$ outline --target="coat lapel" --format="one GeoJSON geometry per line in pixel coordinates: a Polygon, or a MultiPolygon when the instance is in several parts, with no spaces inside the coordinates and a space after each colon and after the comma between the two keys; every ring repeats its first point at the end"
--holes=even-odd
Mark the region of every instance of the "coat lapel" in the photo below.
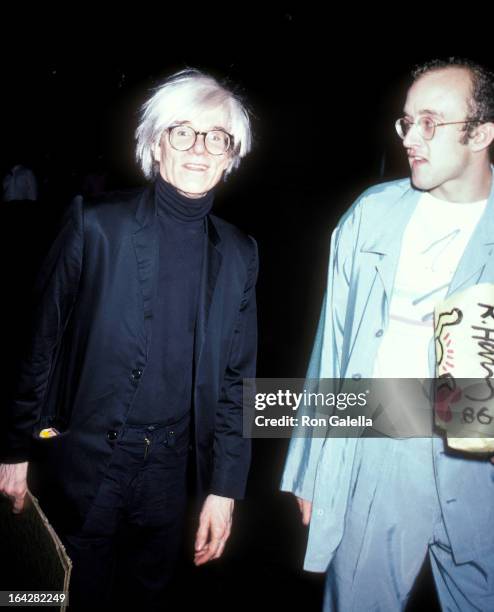
{"type": "Polygon", "coordinates": [[[494,174],[493,177],[490,194],[484,211],[469,241],[460,261],[449,287],[448,296],[455,292],[463,289],[480,282],[484,270],[494,250],[494,174]]]}
{"type": "Polygon", "coordinates": [[[132,237],[137,264],[139,282],[143,300],[144,317],[146,324],[147,347],[149,348],[149,322],[153,315],[153,304],[157,286],[158,260],[158,240],[156,224],[156,210],[154,198],[154,184],[142,194],[137,207],[136,218],[138,229],[134,232],[132,237]]]}
{"type": "Polygon", "coordinates": [[[363,244],[360,251],[375,257],[375,268],[384,288],[388,301],[390,300],[395,276],[399,261],[403,232],[415,209],[421,193],[410,188],[394,206],[396,207],[394,215],[391,222],[387,224],[383,231],[377,232],[368,238],[363,244]]]}
{"type": "Polygon", "coordinates": [[[222,255],[219,249],[221,240],[217,231],[209,215],[208,215],[205,222],[206,232],[206,238],[204,246],[197,318],[196,322],[195,343],[195,360],[196,368],[199,363],[200,358],[206,335],[211,304],[218,276],[222,261],[222,255]]]}

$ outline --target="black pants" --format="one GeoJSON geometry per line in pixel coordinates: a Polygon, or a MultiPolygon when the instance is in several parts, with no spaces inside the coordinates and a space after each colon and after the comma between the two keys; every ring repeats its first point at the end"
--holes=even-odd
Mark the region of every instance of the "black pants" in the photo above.
{"type": "Polygon", "coordinates": [[[180,547],[186,498],[186,470],[189,439],[189,424],[187,416],[174,426],[129,426],[125,428],[113,454],[110,466],[82,527],[77,533],[61,534],[62,540],[73,563],[69,595],[70,609],[89,611],[103,605],[116,610],[123,600],[129,609],[160,610],[165,603],[165,591],[172,575],[180,547]]]}

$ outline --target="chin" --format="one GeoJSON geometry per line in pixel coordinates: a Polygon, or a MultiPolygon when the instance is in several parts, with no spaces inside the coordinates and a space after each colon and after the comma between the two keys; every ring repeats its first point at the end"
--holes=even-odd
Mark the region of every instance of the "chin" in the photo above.
{"type": "Polygon", "coordinates": [[[432,186],[427,185],[423,182],[417,181],[412,178],[411,182],[413,187],[417,190],[422,191],[428,191],[433,188],[432,187],[432,186]]]}
{"type": "Polygon", "coordinates": [[[184,196],[192,199],[196,199],[202,197],[207,193],[205,192],[193,192],[189,191],[179,190],[184,196]]]}
{"type": "Polygon", "coordinates": [[[204,192],[205,190],[198,187],[194,185],[182,185],[184,184],[176,186],[178,187],[176,188],[184,193],[191,194],[199,194],[204,192]]]}
{"type": "Polygon", "coordinates": [[[188,181],[181,183],[178,189],[186,193],[194,194],[198,195],[203,194],[209,190],[208,186],[202,181],[188,181]]]}
{"type": "Polygon", "coordinates": [[[415,176],[414,178],[413,173],[411,177],[411,182],[414,188],[421,191],[428,191],[434,187],[434,185],[430,180],[428,181],[415,176]]]}
{"type": "Polygon", "coordinates": [[[189,186],[181,186],[177,188],[182,194],[183,194],[187,197],[194,198],[198,198],[203,196],[207,193],[208,189],[189,186]]]}

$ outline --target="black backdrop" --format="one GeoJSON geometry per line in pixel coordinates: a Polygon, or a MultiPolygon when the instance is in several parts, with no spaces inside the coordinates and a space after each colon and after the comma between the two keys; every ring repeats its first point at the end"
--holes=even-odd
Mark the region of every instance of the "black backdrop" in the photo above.
{"type": "MultiPolygon", "coordinates": [[[[16,359],[26,332],[27,298],[34,273],[52,237],[61,210],[81,187],[82,176],[99,164],[107,173],[109,189],[132,187],[143,183],[134,160],[134,135],[138,107],[163,77],[185,67],[196,67],[239,84],[253,111],[254,151],[217,193],[216,212],[253,235],[259,243],[261,266],[258,289],[260,335],[258,376],[268,377],[303,377],[309,354],[324,288],[330,233],[340,215],[365,186],[406,175],[407,166],[392,124],[401,113],[410,67],[437,56],[464,55],[494,68],[490,45],[482,33],[464,22],[446,26],[442,20],[430,21],[412,6],[404,19],[387,12],[367,23],[364,18],[328,16],[305,9],[257,13],[238,6],[219,15],[183,11],[184,15],[118,14],[105,18],[92,8],[69,15],[44,13],[40,21],[20,15],[6,21],[2,63],[3,93],[1,167],[3,176],[13,162],[29,163],[39,178],[41,198],[36,204],[16,207],[4,204],[2,241],[4,277],[8,287],[4,304],[7,333],[4,341],[6,396],[14,385],[16,359]]],[[[196,572],[190,562],[195,519],[192,509],[182,563],[171,599],[186,609],[190,606],[268,610],[276,606],[292,609],[319,610],[323,585],[321,576],[301,572],[306,533],[299,523],[294,500],[277,492],[286,446],[284,440],[255,440],[248,499],[237,506],[233,534],[223,560],[196,572]]],[[[435,608],[435,598],[426,566],[410,609],[435,608]]]]}

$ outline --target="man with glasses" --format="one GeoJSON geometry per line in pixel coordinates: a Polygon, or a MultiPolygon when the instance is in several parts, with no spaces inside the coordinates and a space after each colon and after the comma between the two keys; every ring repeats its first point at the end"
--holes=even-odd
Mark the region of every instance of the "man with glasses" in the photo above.
{"type": "MultiPolygon", "coordinates": [[[[339,223],[332,237],[327,291],[307,377],[311,379],[434,378],[433,341],[433,306],[448,296],[478,283],[494,283],[494,182],[488,154],[494,140],[494,75],[471,61],[452,59],[431,62],[417,69],[404,106],[404,116],[395,123],[410,164],[411,180],[400,180],[370,188],[353,205],[339,223]]],[[[404,609],[425,556],[429,556],[441,605],[444,610],[494,610],[494,467],[488,459],[473,459],[448,453],[441,437],[396,439],[379,437],[336,438],[330,430],[327,439],[307,436],[292,438],[281,487],[296,494],[303,521],[310,526],[305,568],[312,571],[327,571],[324,609],[343,611],[380,610],[388,612],[404,609]]]]}
{"type": "Polygon", "coordinates": [[[221,556],[230,533],[234,500],[243,497],[250,460],[250,441],[242,437],[242,378],[255,376],[257,247],[253,239],[211,213],[215,188],[251,149],[250,115],[238,96],[209,76],[193,69],[171,76],[143,106],[137,133],[137,159],[151,185],[137,192],[111,194],[90,202],[75,199],[39,277],[32,346],[22,366],[0,478],[0,490],[14,499],[14,512],[22,511],[28,467],[31,485],[60,535],[74,564],[70,588],[71,610],[115,605],[112,577],[115,569],[120,577],[121,600],[132,609],[163,609],[163,594],[172,573],[179,548],[186,501],[186,469],[191,449],[202,506],[195,541],[196,566],[221,556]]]}

